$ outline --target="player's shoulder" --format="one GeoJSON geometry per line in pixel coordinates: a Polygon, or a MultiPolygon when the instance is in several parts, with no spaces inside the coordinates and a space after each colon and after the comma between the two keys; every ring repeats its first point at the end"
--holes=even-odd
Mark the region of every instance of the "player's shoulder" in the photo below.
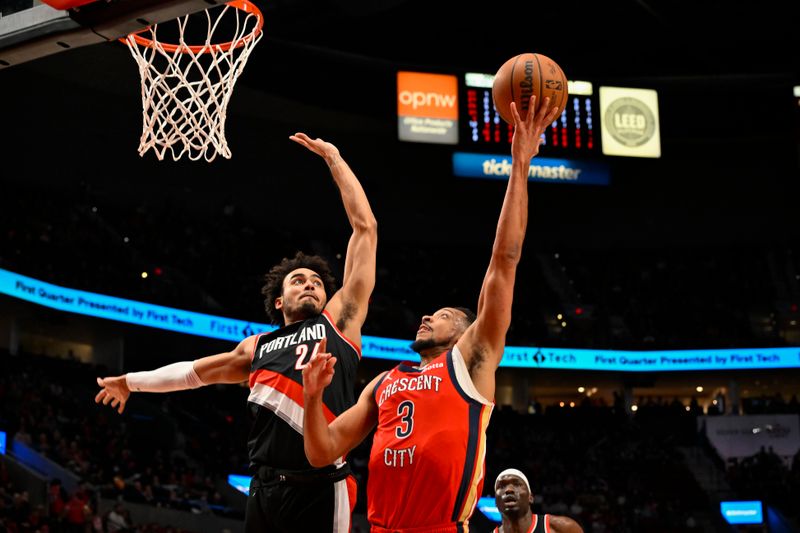
{"type": "Polygon", "coordinates": [[[550,533],[583,533],[583,529],[574,519],[564,516],[554,515],[550,515],[549,518],[550,533]]]}

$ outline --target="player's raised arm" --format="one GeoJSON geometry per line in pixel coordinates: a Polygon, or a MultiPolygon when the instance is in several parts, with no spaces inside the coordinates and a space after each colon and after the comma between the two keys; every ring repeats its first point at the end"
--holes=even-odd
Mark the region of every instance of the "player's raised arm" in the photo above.
{"type": "Polygon", "coordinates": [[[97,382],[101,389],[95,398],[95,402],[110,405],[122,413],[132,392],[170,392],[195,388],[212,384],[231,384],[240,383],[249,379],[250,359],[254,349],[256,336],[251,336],[240,342],[234,350],[191,361],[173,363],[151,371],[135,372],[113,377],[97,378],[97,382]]]}
{"type": "Polygon", "coordinates": [[[325,388],[330,384],[335,370],[336,357],[326,351],[326,339],[322,339],[319,353],[313,357],[303,370],[304,422],[304,444],[306,456],[312,466],[319,467],[331,464],[357,446],[377,424],[377,406],[372,395],[373,390],[384,374],[381,374],[365,387],[356,404],[334,419],[330,415],[326,416],[322,399],[325,388]]]}
{"type": "Polygon", "coordinates": [[[375,284],[375,279],[377,244],[377,222],[373,214],[366,195],[360,183],[335,146],[318,138],[312,139],[303,133],[297,133],[289,138],[324,158],[329,168],[334,180],[340,191],[343,203],[353,232],[348,244],[341,290],[331,297],[326,309],[331,315],[338,328],[351,340],[360,346],[361,338],[361,328],[366,318],[369,299],[375,284]]]}
{"type": "MultiPolygon", "coordinates": [[[[515,128],[512,144],[512,169],[498,222],[490,263],[481,288],[476,319],[459,340],[457,344],[466,362],[475,386],[485,398],[493,399],[495,390],[494,373],[503,355],[506,334],[510,324],[516,270],[520,260],[527,225],[528,211],[528,194],[527,189],[528,175],[531,159],[538,154],[542,132],[558,117],[559,108],[554,108],[548,113],[550,99],[546,98],[535,114],[531,112],[522,120],[515,105],[511,104],[515,128]]],[[[536,100],[532,96],[529,109],[535,109],[536,100]]]]}

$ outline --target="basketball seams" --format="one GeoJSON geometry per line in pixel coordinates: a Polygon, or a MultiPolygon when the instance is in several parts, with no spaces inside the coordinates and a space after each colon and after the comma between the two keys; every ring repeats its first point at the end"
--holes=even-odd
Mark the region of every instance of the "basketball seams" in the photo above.
{"type": "MultiPolygon", "coordinates": [[[[519,55],[514,58],[514,62],[512,65],[510,77],[509,82],[510,85],[511,99],[509,103],[509,107],[511,102],[515,102],[514,88],[514,84],[515,76],[514,76],[516,65],[522,55],[519,55]]],[[[513,114],[510,118],[513,125],[513,114]]]]}
{"type": "Polygon", "coordinates": [[[513,115],[510,110],[511,103],[515,103],[519,111],[524,105],[526,114],[529,110],[536,113],[545,97],[550,97],[550,105],[548,111],[557,106],[562,113],[568,104],[569,97],[568,86],[568,81],[564,72],[558,64],[547,56],[538,53],[528,52],[513,57],[504,63],[497,72],[492,88],[492,97],[497,113],[505,122],[513,127],[513,115]],[[536,96],[536,106],[532,109],[528,109],[529,100],[525,102],[520,101],[529,93],[536,96]],[[523,70],[517,69],[521,62],[524,66],[523,70]],[[542,71],[543,67],[549,68],[547,74],[542,71]],[[519,84],[520,91],[516,90],[519,84]]]}
{"type": "MultiPolygon", "coordinates": [[[[537,99],[536,103],[537,109],[541,104],[541,100],[543,100],[543,90],[542,69],[539,58],[539,54],[534,53],[533,55],[536,62],[537,72],[538,72],[539,84],[538,90],[535,94],[537,95],[537,99]]],[[[535,113],[535,109],[529,109],[529,113],[535,113]]]]}

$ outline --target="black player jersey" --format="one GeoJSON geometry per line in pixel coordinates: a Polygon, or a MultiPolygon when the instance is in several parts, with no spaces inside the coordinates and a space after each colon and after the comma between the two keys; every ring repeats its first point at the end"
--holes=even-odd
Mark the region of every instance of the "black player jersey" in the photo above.
{"type": "MultiPolygon", "coordinates": [[[[527,533],[550,533],[550,515],[546,514],[542,515],[534,514],[532,517],[532,522],[530,527],[527,533]]],[[[500,525],[494,529],[492,533],[500,533],[500,525]]]]}
{"type": "Polygon", "coordinates": [[[354,386],[360,350],[338,330],[326,310],[320,315],[279,329],[258,337],[252,358],[249,382],[251,391],[248,401],[252,422],[248,443],[250,465],[253,470],[261,466],[290,470],[303,470],[312,468],[305,456],[303,440],[303,404],[302,369],[316,352],[323,337],[327,337],[327,351],[337,358],[333,380],[323,393],[324,412],[329,422],[355,403],[354,386]]]}

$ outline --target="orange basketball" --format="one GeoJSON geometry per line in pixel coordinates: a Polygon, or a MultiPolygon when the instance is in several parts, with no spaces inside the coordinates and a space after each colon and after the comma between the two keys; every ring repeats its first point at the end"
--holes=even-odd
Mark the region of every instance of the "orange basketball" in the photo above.
{"type": "Polygon", "coordinates": [[[551,59],[541,54],[533,53],[524,53],[511,58],[502,65],[495,75],[492,91],[494,104],[501,117],[509,124],[513,124],[513,118],[510,107],[511,102],[515,102],[520,117],[524,120],[527,115],[531,95],[536,95],[536,103],[537,109],[545,97],[550,97],[550,108],[557,106],[562,112],[567,102],[568,94],[567,79],[558,64],[551,59]]]}

